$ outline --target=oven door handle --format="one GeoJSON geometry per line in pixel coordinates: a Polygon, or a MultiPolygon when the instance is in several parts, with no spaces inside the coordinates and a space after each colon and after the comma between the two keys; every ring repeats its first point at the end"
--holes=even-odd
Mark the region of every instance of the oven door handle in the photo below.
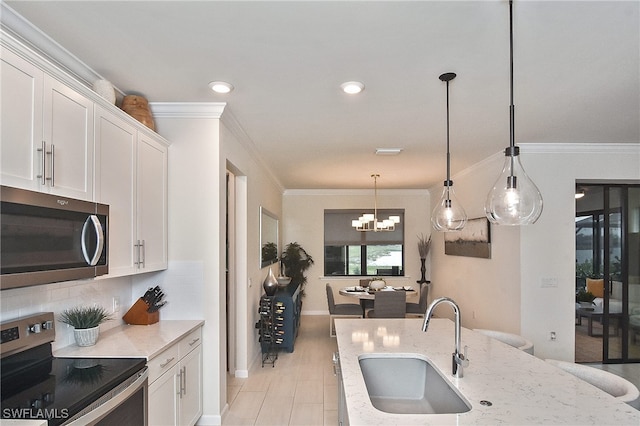
{"type": "Polygon", "coordinates": [[[81,245],[84,258],[88,265],[95,266],[99,261],[104,245],[104,234],[101,223],[96,215],[89,215],[87,218],[83,226],[82,233],[82,237],[81,245]],[[88,230],[91,224],[95,232],[95,236],[97,241],[96,248],[92,256],[90,256],[88,252],[86,241],[88,230]]]}
{"type": "Polygon", "coordinates": [[[106,395],[99,399],[73,418],[69,422],[62,424],[65,426],[79,426],[94,425],[103,418],[142,388],[146,388],[148,379],[148,366],[136,373],[139,376],[123,390],[116,394],[114,389],[106,395]]]}

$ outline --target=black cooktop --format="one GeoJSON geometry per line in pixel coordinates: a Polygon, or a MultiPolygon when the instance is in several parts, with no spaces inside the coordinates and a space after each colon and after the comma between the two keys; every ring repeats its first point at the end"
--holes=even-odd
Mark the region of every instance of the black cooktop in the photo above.
{"type": "Polygon", "coordinates": [[[22,353],[20,358],[12,356],[2,359],[1,408],[0,414],[3,419],[47,419],[49,426],[54,426],[62,424],[103,395],[145,367],[146,361],[140,358],[69,358],[43,357],[48,349],[40,349],[41,353],[34,349],[30,350],[31,356],[26,357],[22,353]]]}

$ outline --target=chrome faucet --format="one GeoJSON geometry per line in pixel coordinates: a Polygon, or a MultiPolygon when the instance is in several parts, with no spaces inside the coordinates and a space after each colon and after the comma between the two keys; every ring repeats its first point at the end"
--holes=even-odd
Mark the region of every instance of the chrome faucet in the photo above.
{"type": "Polygon", "coordinates": [[[467,348],[465,346],[465,352],[463,355],[460,351],[461,317],[460,310],[456,302],[449,298],[445,297],[442,297],[435,300],[430,304],[425,313],[425,319],[423,324],[422,331],[426,332],[428,328],[431,317],[436,306],[441,303],[445,302],[451,305],[454,311],[455,317],[455,351],[452,355],[452,374],[458,378],[463,378],[463,368],[469,365],[466,352],[467,348]]]}

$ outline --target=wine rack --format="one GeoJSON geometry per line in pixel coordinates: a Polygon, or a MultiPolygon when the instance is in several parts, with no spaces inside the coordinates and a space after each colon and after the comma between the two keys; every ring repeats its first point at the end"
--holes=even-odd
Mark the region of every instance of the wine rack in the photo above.
{"type": "Polygon", "coordinates": [[[284,342],[285,328],[284,314],[286,307],[284,303],[278,300],[273,296],[262,296],[260,300],[259,309],[259,320],[256,326],[259,330],[259,340],[262,350],[262,368],[266,364],[271,364],[273,368],[278,357],[278,346],[284,342]]]}

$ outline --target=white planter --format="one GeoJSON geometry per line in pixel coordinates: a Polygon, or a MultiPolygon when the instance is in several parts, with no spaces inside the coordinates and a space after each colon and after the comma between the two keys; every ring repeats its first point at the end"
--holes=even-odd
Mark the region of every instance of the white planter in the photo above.
{"type": "Polygon", "coordinates": [[[75,340],[77,345],[82,347],[91,346],[95,345],[98,339],[99,333],[99,326],[87,329],[74,329],[74,334],[75,340]]]}

